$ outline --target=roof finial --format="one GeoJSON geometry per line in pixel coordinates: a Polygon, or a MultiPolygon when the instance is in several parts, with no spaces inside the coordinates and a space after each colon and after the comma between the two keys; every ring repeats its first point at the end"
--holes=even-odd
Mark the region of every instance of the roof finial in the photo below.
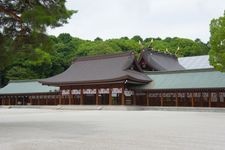
{"type": "Polygon", "coordinates": [[[142,50],[144,47],[144,46],[140,40],[138,42],[141,47],[142,50]]]}
{"type": "Polygon", "coordinates": [[[151,45],[154,41],[153,39],[153,37],[150,42],[151,45]]]}
{"type": "Polygon", "coordinates": [[[172,55],[172,53],[167,49],[169,48],[166,48],[166,52],[167,54],[172,55]]]}
{"type": "Polygon", "coordinates": [[[153,37],[150,42],[151,43],[149,43],[147,48],[150,48],[148,49],[153,50],[153,46],[152,46],[154,39],[153,41],[153,37]]]}
{"type": "Polygon", "coordinates": [[[178,45],[176,52],[175,51],[175,56],[178,56],[178,52],[180,49],[180,47],[178,45]]]}

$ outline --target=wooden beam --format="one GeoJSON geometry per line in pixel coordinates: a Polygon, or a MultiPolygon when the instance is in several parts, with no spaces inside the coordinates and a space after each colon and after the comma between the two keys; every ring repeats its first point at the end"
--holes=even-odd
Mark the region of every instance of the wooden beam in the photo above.
{"type": "Polygon", "coordinates": [[[161,92],[161,99],[160,97],[161,106],[163,106],[163,97],[161,92]]]}
{"type": "Polygon", "coordinates": [[[38,105],[40,105],[40,95],[37,95],[38,105]]]}
{"type": "Polygon", "coordinates": [[[98,88],[96,88],[96,105],[99,105],[99,97],[98,88]]]}
{"type": "Polygon", "coordinates": [[[4,105],[5,99],[4,101],[4,96],[2,99],[2,105],[4,105]]]}
{"type": "Polygon", "coordinates": [[[63,94],[59,93],[59,105],[63,104],[62,103],[62,95],[63,94]]]}
{"type": "Polygon", "coordinates": [[[133,105],[136,105],[136,91],[134,89],[133,100],[133,105]]]}
{"type": "Polygon", "coordinates": [[[204,101],[203,102],[204,98],[203,100],[203,95],[201,91],[200,94],[201,107],[203,107],[204,101]]]}
{"type": "Polygon", "coordinates": [[[150,105],[149,100],[149,92],[147,90],[146,95],[147,106],[149,106],[150,105]]]}
{"type": "Polygon", "coordinates": [[[69,91],[69,105],[73,104],[71,102],[71,88],[69,91]]]}
{"type": "Polygon", "coordinates": [[[23,99],[22,104],[25,105],[25,97],[23,95],[23,99]]]}
{"type": "Polygon", "coordinates": [[[30,104],[31,106],[32,104],[32,96],[29,96],[30,104]]]}
{"type": "Polygon", "coordinates": [[[80,103],[80,105],[83,105],[84,104],[83,99],[83,88],[81,88],[80,103]]]}
{"type": "Polygon", "coordinates": [[[208,96],[208,107],[211,107],[211,93],[209,91],[208,96]]]}
{"type": "Polygon", "coordinates": [[[45,104],[48,105],[48,95],[45,95],[46,99],[45,97],[45,104]]]}
{"type": "Polygon", "coordinates": [[[78,95],[74,95],[74,101],[76,105],[79,105],[78,100],[79,102],[79,96],[78,95]]]}
{"type": "Polygon", "coordinates": [[[8,100],[8,105],[11,105],[11,99],[9,95],[8,100]]]}
{"type": "Polygon", "coordinates": [[[19,97],[15,96],[15,105],[19,104],[18,103],[18,98],[19,97]]]}
{"type": "Polygon", "coordinates": [[[191,95],[192,95],[191,101],[192,99],[192,107],[194,107],[195,99],[194,98],[193,91],[191,95]]]}
{"type": "Polygon", "coordinates": [[[57,101],[56,103],[57,99],[57,95],[52,96],[54,97],[54,105],[56,105],[57,101]]]}
{"type": "Polygon", "coordinates": [[[124,86],[122,86],[122,95],[121,99],[122,103],[120,104],[125,105],[125,100],[124,89],[125,91],[124,86]]]}
{"type": "Polygon", "coordinates": [[[175,93],[176,97],[175,101],[176,99],[176,106],[177,108],[179,104],[178,97],[178,93],[176,91],[176,95],[175,93]]]}
{"type": "Polygon", "coordinates": [[[109,88],[109,105],[112,105],[112,88],[109,88]]]}

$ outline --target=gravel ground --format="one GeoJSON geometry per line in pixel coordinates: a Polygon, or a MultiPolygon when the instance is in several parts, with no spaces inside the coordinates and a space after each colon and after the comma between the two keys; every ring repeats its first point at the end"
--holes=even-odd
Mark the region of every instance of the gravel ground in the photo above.
{"type": "Polygon", "coordinates": [[[193,112],[159,111],[78,111],[29,109],[0,109],[0,150],[225,150],[225,113],[213,112],[193,112]]]}

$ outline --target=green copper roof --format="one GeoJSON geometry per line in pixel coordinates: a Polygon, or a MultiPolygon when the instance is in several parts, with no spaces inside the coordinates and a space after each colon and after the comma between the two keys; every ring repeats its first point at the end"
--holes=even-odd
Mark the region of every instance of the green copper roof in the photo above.
{"type": "Polygon", "coordinates": [[[59,90],[59,88],[57,87],[43,85],[36,80],[14,80],[16,81],[11,81],[4,87],[0,89],[0,94],[19,94],[28,93],[26,94],[33,93],[41,93],[54,92],[59,90]]]}
{"type": "Polygon", "coordinates": [[[225,88],[225,73],[218,72],[213,69],[198,69],[194,70],[188,70],[178,71],[158,72],[145,72],[153,81],[145,85],[136,87],[134,88],[141,89],[191,89],[196,88],[194,89],[205,88],[225,88]]]}

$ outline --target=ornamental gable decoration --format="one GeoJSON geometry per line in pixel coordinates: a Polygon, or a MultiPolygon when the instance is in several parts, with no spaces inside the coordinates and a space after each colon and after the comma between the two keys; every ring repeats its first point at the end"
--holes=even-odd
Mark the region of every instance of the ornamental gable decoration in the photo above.
{"type": "Polygon", "coordinates": [[[71,92],[71,94],[76,95],[80,95],[81,94],[81,90],[79,89],[73,89],[71,92]]]}
{"type": "Polygon", "coordinates": [[[112,92],[113,94],[122,93],[122,88],[112,88],[112,92]]]}
{"type": "Polygon", "coordinates": [[[101,94],[109,94],[109,88],[102,88],[98,90],[98,93],[101,94]]]}
{"type": "Polygon", "coordinates": [[[96,94],[96,89],[83,89],[83,93],[86,94],[96,94]]]}
{"type": "Polygon", "coordinates": [[[62,95],[69,95],[70,94],[70,90],[62,90],[62,95]]]}

